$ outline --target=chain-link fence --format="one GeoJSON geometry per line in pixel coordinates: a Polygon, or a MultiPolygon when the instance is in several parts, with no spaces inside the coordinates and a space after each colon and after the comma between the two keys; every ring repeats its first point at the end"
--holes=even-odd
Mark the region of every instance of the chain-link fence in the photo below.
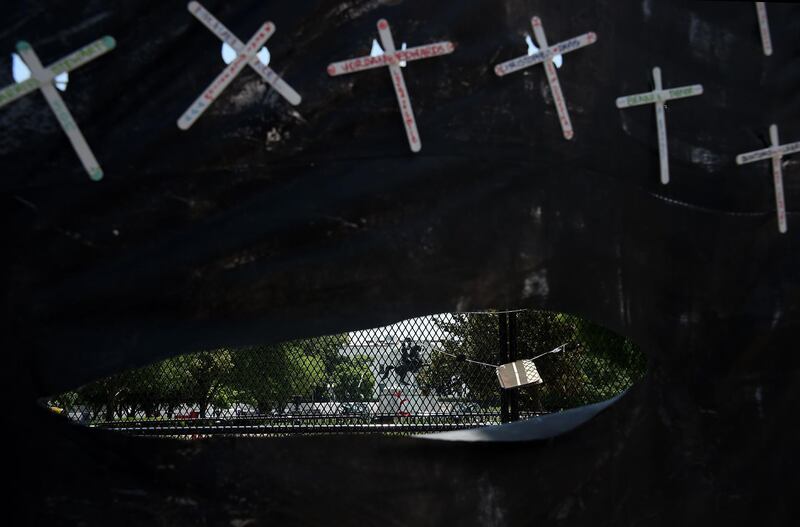
{"type": "Polygon", "coordinates": [[[488,425],[601,401],[618,394],[644,374],[645,358],[629,340],[575,316],[531,310],[505,313],[445,314],[411,319],[387,327],[249,348],[208,351],[178,357],[97,381],[46,402],[55,410],[83,424],[127,431],[132,433],[195,437],[213,434],[258,435],[349,432],[415,433],[488,425]],[[494,365],[535,357],[565,344],[563,351],[545,354],[533,361],[543,382],[508,390],[501,389],[494,365]]]}

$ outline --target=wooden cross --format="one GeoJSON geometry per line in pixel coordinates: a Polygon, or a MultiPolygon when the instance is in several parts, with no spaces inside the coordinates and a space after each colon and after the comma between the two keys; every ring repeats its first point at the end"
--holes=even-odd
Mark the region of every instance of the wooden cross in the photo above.
{"type": "Polygon", "coordinates": [[[530,54],[507,61],[495,66],[495,74],[501,77],[520,70],[539,64],[543,64],[559,118],[563,135],[568,140],[572,138],[574,134],[566,102],[561,89],[555,66],[551,61],[555,57],[576,50],[596,42],[598,36],[592,31],[549,47],[540,17],[533,17],[531,21],[535,38],[540,49],[538,53],[530,54]]]}
{"type": "Polygon", "coordinates": [[[771,157],[772,163],[772,170],[775,193],[777,216],[779,232],[783,233],[787,233],[787,225],[784,194],[783,187],[783,177],[781,163],[781,158],[790,154],[800,152],[800,141],[780,146],[777,125],[772,124],[769,130],[770,134],[771,146],[767,148],[747,153],[741,154],[736,157],[736,163],[740,165],[767,159],[771,157]]]}
{"type": "Polygon", "coordinates": [[[630,95],[617,98],[616,105],[619,109],[647,104],[655,104],[660,163],[661,184],[669,184],[669,169],[667,136],[664,110],[666,101],[700,95],[703,91],[703,87],[699,84],[667,89],[662,88],[661,68],[655,67],[652,71],[655,89],[649,92],[630,95]]]}
{"type": "Polygon", "coordinates": [[[84,168],[92,180],[97,181],[102,180],[103,172],[73,117],[52,82],[59,75],[74,70],[115,48],[116,42],[111,36],[105,36],[44,68],[30,43],[21,40],[17,45],[18,53],[31,72],[31,77],[21,83],[17,83],[0,90],[0,107],[5,105],[37,89],[41,91],[63,130],[69,139],[84,168]]]}
{"type": "Polygon", "coordinates": [[[408,62],[436,57],[452,53],[455,48],[454,44],[448,41],[443,41],[397,51],[387,19],[380,19],[377,24],[380,39],[384,50],[384,54],[375,56],[364,56],[333,63],[328,66],[327,71],[330,76],[337,76],[388,66],[397,99],[403,119],[409,145],[412,152],[419,152],[421,148],[421,142],[410,98],[401,68],[400,63],[408,62]]]}
{"type": "Polygon", "coordinates": [[[766,7],[765,2],[755,2],[760,33],[764,55],[769,56],[772,54],[772,46],[766,7]]]}
{"type": "Polygon", "coordinates": [[[251,39],[245,45],[241,41],[198,2],[193,1],[188,4],[188,10],[193,15],[221,40],[226,43],[237,53],[237,57],[223,70],[178,120],[178,127],[184,130],[189,129],[194,123],[244,68],[249,65],[255,71],[274,89],[291,104],[297,106],[301,101],[301,96],[275,73],[270,67],[263,64],[257,56],[260,49],[275,32],[275,25],[271,22],[265,22],[251,39]]]}

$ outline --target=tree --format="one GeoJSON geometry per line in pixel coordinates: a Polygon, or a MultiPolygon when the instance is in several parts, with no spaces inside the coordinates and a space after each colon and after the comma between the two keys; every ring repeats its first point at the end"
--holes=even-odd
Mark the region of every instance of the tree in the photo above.
{"type": "Polygon", "coordinates": [[[191,390],[188,386],[191,381],[190,373],[183,365],[185,357],[176,357],[159,362],[126,373],[123,380],[125,385],[117,397],[117,403],[128,408],[130,412],[134,413],[141,409],[148,418],[155,417],[160,409],[167,409],[168,416],[172,417],[175,407],[187,401],[186,396],[191,390]]]}
{"type": "Polygon", "coordinates": [[[498,315],[480,315],[454,314],[451,321],[444,319],[437,319],[435,323],[448,337],[440,343],[438,349],[444,353],[433,352],[430,356],[430,363],[416,375],[423,394],[432,394],[442,397],[463,398],[468,395],[471,400],[480,401],[486,404],[499,404],[499,392],[495,371],[482,365],[462,360],[466,358],[491,364],[497,364],[499,352],[498,329],[498,315]]]}
{"type": "Polygon", "coordinates": [[[544,384],[519,388],[517,395],[521,410],[541,412],[569,408],[601,401],[616,395],[628,387],[642,376],[646,366],[643,354],[630,340],[590,321],[568,314],[529,310],[518,314],[519,340],[518,353],[520,358],[532,358],[567,343],[564,353],[546,355],[535,361],[544,384]]]}
{"type": "Polygon", "coordinates": [[[327,375],[332,375],[336,367],[344,358],[339,354],[342,348],[350,343],[350,339],[349,334],[341,334],[318,337],[295,341],[291,344],[295,347],[299,348],[304,355],[313,356],[320,358],[324,366],[324,370],[327,375]]]}
{"type": "Polygon", "coordinates": [[[188,381],[185,386],[189,400],[193,399],[199,406],[200,417],[205,419],[209,405],[218,401],[224,387],[230,383],[232,371],[234,366],[231,351],[226,349],[203,352],[178,357],[178,367],[188,375],[188,381]]]}
{"type": "MultiPolygon", "coordinates": [[[[617,394],[629,386],[644,373],[644,358],[632,342],[600,326],[571,315],[549,312],[529,310],[508,316],[517,316],[517,358],[531,358],[551,350],[563,344],[567,344],[567,352],[546,355],[534,361],[544,383],[515,389],[514,393],[522,411],[552,411],[600,401],[617,394]]],[[[499,364],[499,316],[494,314],[469,315],[457,314],[449,321],[440,319],[436,324],[450,336],[439,347],[448,354],[432,353],[430,365],[417,376],[424,391],[442,397],[467,398],[487,404],[499,402],[499,389],[494,371],[486,366],[467,362],[463,359],[467,358],[491,364],[499,364]]]]}
{"type": "Polygon", "coordinates": [[[310,398],[316,388],[325,383],[326,375],[325,361],[321,357],[304,353],[309,347],[301,341],[265,346],[260,346],[238,349],[233,351],[234,372],[232,376],[232,385],[241,391],[244,397],[262,411],[266,412],[273,409],[283,409],[293,396],[299,396],[303,398],[310,398]]]}
{"type": "Polygon", "coordinates": [[[370,357],[363,355],[352,357],[344,358],[336,365],[330,378],[334,388],[334,393],[338,401],[360,401],[371,397],[374,391],[375,379],[369,366],[372,361],[370,357]]]}
{"type": "MultiPolygon", "coordinates": [[[[180,405],[197,405],[201,417],[206,417],[209,407],[226,408],[237,402],[250,403],[265,411],[283,407],[295,396],[310,400],[316,394],[326,392],[326,386],[339,378],[347,385],[349,368],[339,364],[351,364],[339,354],[340,347],[348,343],[349,337],[345,334],[302,340],[275,345],[207,351],[174,357],[144,367],[114,375],[88,384],[74,391],[54,398],[69,412],[68,406],[86,405],[90,410],[92,419],[102,416],[102,420],[109,421],[125,414],[132,416],[141,411],[150,419],[165,410],[169,418],[180,405]]],[[[363,382],[364,390],[371,390],[371,376],[363,382]]]]}
{"type": "Polygon", "coordinates": [[[86,405],[90,410],[90,419],[96,419],[100,417],[105,421],[111,421],[115,418],[121,404],[121,399],[128,386],[130,379],[130,372],[124,372],[87,384],[76,390],[77,396],[74,403],[86,405]],[[104,411],[102,418],[99,414],[104,411]]]}

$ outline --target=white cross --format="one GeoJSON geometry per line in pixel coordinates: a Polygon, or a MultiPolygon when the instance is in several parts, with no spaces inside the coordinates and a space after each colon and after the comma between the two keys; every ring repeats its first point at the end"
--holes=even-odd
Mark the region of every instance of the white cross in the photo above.
{"type": "Polygon", "coordinates": [[[195,122],[243,69],[248,65],[258,73],[265,81],[291,104],[297,106],[301,101],[301,96],[275,73],[270,67],[263,64],[258,57],[258,52],[275,31],[275,24],[266,21],[245,45],[208,11],[200,3],[192,1],[188,5],[188,10],[193,15],[221,40],[231,46],[238,55],[214,80],[178,120],[178,127],[184,130],[189,129],[195,122]]]}
{"type": "Polygon", "coordinates": [[[787,225],[783,187],[783,177],[781,165],[781,158],[787,155],[800,152],[800,141],[780,146],[777,125],[772,124],[769,130],[770,134],[771,146],[767,148],[738,155],[735,162],[740,165],[771,158],[772,162],[772,170],[775,193],[777,215],[779,232],[783,233],[787,233],[787,225]]]}
{"type": "Polygon", "coordinates": [[[660,67],[654,67],[652,71],[654,82],[654,91],[630,95],[617,98],[616,105],[619,109],[647,104],[655,104],[658,137],[661,183],[665,185],[669,183],[669,169],[667,136],[664,110],[666,101],[700,95],[703,91],[703,87],[699,84],[667,89],[663,89],[660,67]]]}
{"type": "Polygon", "coordinates": [[[549,47],[540,18],[534,16],[531,21],[535,38],[540,49],[538,53],[525,55],[502,63],[495,66],[495,74],[501,77],[520,70],[539,64],[543,64],[559,118],[563,135],[568,140],[572,138],[574,134],[565,99],[562,92],[553,59],[557,56],[576,50],[596,42],[598,36],[593,32],[589,32],[554,45],[549,47]]]}
{"type": "Polygon", "coordinates": [[[454,44],[448,41],[444,41],[401,50],[396,50],[389,23],[384,19],[380,19],[377,24],[380,39],[385,53],[377,56],[363,56],[330,64],[327,69],[329,76],[335,76],[363,71],[380,67],[388,66],[404,124],[410,149],[414,152],[419,152],[421,148],[421,143],[411,102],[401,68],[401,63],[436,57],[452,53],[455,48],[454,44]]]}
{"type": "Polygon", "coordinates": [[[23,40],[17,44],[18,52],[31,72],[31,77],[23,82],[11,85],[0,91],[0,107],[5,105],[37,89],[41,91],[63,130],[66,134],[90,178],[95,181],[102,180],[103,172],[78,126],[63,100],[54,87],[53,82],[56,77],[79,67],[115,48],[116,42],[111,36],[105,36],[44,68],[31,45],[23,40]]]}
{"type": "Polygon", "coordinates": [[[772,45],[766,7],[765,2],[755,2],[761,38],[764,55],[769,56],[772,54],[772,45]]]}

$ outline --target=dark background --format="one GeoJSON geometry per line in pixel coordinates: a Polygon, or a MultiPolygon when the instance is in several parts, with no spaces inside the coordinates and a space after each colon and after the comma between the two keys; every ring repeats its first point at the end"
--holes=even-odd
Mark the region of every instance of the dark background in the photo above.
{"type": "Polygon", "coordinates": [[[269,44],[273,66],[305,99],[295,110],[246,69],[190,131],[181,132],[174,122],[223,67],[218,40],[187,12],[184,2],[98,2],[4,2],[0,39],[0,85],[11,83],[9,53],[20,38],[31,42],[45,65],[104,34],[116,37],[118,49],[72,73],[65,99],[107,175],[101,183],[90,182],[40,94],[31,94],[0,110],[0,159],[6,247],[9,388],[21,510],[32,523],[228,524],[235,519],[303,524],[540,523],[662,524],[711,522],[785,524],[795,517],[789,489],[796,483],[799,313],[800,162],[796,156],[783,159],[789,233],[778,234],[769,162],[735,166],[735,155],[768,146],[768,124],[778,123],[782,142],[800,141],[800,7],[769,4],[774,55],[763,57],[753,3],[638,1],[499,1],[205,2],[205,6],[245,42],[266,18],[278,26],[269,44]],[[633,339],[650,356],[649,376],[617,404],[580,429],[544,443],[470,445],[395,438],[321,438],[180,443],[138,440],[73,427],[35,407],[35,399],[168,356],[222,346],[264,343],[372,327],[420,314],[489,308],[533,307],[578,314],[633,339]],[[396,41],[411,46],[448,38],[458,45],[453,55],[409,64],[404,71],[421,132],[422,154],[409,153],[387,71],[378,70],[332,79],[324,71],[329,62],[368,53],[380,16],[389,19],[396,41]],[[575,130],[573,141],[563,139],[541,65],[501,79],[493,75],[493,64],[523,54],[531,15],[541,16],[550,43],[595,30],[598,43],[566,55],[558,72],[575,130]],[[665,87],[703,83],[705,95],[668,103],[667,115],[672,183],[660,185],[653,107],[615,109],[616,96],[651,90],[651,68],[661,66],[665,87]]]}

